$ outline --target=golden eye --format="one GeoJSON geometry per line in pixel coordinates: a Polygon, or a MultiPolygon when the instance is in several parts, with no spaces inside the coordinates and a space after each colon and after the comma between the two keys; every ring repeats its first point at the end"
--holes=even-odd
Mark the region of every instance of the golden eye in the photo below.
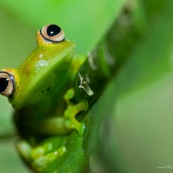
{"type": "Polygon", "coordinates": [[[47,41],[52,42],[60,42],[64,40],[65,36],[63,30],[58,26],[54,24],[50,24],[52,25],[47,25],[43,27],[40,31],[41,36],[47,41]]]}
{"type": "Polygon", "coordinates": [[[9,96],[13,94],[14,88],[14,79],[12,75],[6,72],[0,71],[0,94],[4,95],[5,96],[9,96]]]}

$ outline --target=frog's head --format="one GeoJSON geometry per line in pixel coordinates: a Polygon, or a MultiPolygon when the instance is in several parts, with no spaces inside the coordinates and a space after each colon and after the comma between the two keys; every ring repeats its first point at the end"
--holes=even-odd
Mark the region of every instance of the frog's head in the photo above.
{"type": "Polygon", "coordinates": [[[16,69],[7,68],[0,71],[0,94],[8,97],[14,108],[19,109],[28,104],[32,102],[36,102],[39,97],[45,92],[43,91],[48,91],[53,84],[57,79],[57,73],[60,78],[63,72],[64,74],[69,66],[74,49],[75,46],[73,42],[66,40],[63,30],[57,25],[51,24],[52,25],[47,25],[37,32],[37,38],[38,46],[24,62],[16,69]]]}

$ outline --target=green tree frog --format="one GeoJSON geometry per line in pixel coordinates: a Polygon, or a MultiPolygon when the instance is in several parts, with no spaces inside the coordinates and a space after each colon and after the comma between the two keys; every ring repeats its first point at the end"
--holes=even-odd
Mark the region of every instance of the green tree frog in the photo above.
{"type": "Polygon", "coordinates": [[[139,26],[135,17],[133,20],[133,10],[130,6],[126,6],[122,12],[114,25],[103,39],[88,56],[74,56],[74,50],[75,46],[73,42],[67,40],[62,29],[58,26],[53,24],[45,26],[37,32],[37,38],[38,46],[24,62],[16,69],[7,68],[0,71],[0,94],[7,96],[15,110],[14,119],[18,132],[21,138],[17,143],[17,148],[20,154],[27,165],[37,172],[54,172],[62,173],[67,172],[76,173],[81,171],[73,165],[77,163],[83,166],[90,159],[84,159],[89,156],[89,151],[84,150],[89,146],[87,139],[94,125],[98,128],[98,119],[94,121],[88,118],[90,116],[84,116],[89,109],[101,94],[106,85],[130,54],[132,50],[142,34],[141,25],[141,21],[139,26]],[[121,22],[124,16],[129,24],[125,25],[121,22]],[[61,168],[57,167],[61,164],[61,168]],[[129,39],[131,40],[129,45],[129,39]]]}
{"type": "Polygon", "coordinates": [[[66,150],[66,146],[63,145],[55,150],[49,145],[40,146],[33,148],[34,144],[46,136],[59,135],[66,134],[73,129],[77,131],[78,135],[82,135],[85,126],[76,119],[76,115],[82,111],[86,111],[88,107],[87,101],[83,99],[77,103],[72,102],[75,93],[72,86],[72,82],[78,69],[85,59],[87,57],[74,57],[73,55],[75,46],[74,43],[66,39],[63,31],[58,25],[50,24],[52,25],[47,25],[37,32],[37,38],[38,46],[31,54],[17,69],[7,68],[0,70],[0,93],[3,95],[8,97],[10,102],[15,110],[14,119],[18,132],[22,139],[17,142],[17,148],[25,162],[29,165],[35,165],[35,169],[37,170],[46,164],[47,160],[51,161],[63,154],[66,150]],[[41,158],[41,161],[37,161],[41,158]]]}

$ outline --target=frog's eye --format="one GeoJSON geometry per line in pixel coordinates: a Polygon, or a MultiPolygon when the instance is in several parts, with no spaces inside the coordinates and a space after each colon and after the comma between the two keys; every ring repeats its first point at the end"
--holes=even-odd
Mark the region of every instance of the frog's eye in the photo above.
{"type": "Polygon", "coordinates": [[[58,26],[54,24],[50,24],[52,25],[47,25],[43,27],[40,31],[40,33],[45,40],[51,42],[60,42],[64,40],[65,36],[63,30],[58,26]]]}
{"type": "Polygon", "coordinates": [[[14,79],[12,75],[6,72],[2,72],[1,70],[0,75],[0,94],[4,95],[5,96],[9,96],[13,94],[14,88],[14,79]]]}

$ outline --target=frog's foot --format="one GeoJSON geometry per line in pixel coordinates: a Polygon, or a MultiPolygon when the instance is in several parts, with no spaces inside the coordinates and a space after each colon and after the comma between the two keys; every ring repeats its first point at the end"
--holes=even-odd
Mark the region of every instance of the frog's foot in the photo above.
{"type": "Polygon", "coordinates": [[[21,140],[23,141],[18,141],[17,145],[17,149],[19,153],[27,165],[33,169],[37,171],[41,172],[47,169],[48,166],[50,162],[52,162],[59,157],[61,157],[66,151],[66,150],[65,146],[62,146],[56,150],[53,150],[52,144],[51,143],[47,143],[39,146],[35,148],[32,148],[27,141],[21,140]]]}
{"type": "Polygon", "coordinates": [[[86,126],[82,123],[79,123],[76,119],[76,115],[81,111],[86,111],[88,108],[88,102],[86,100],[82,100],[82,101],[75,105],[69,100],[73,98],[75,93],[73,88],[72,88],[68,90],[64,97],[65,100],[67,104],[67,107],[64,113],[64,116],[66,120],[66,127],[69,129],[76,129],[78,131],[79,135],[82,135],[84,131],[85,127],[86,126]]]}
{"type": "Polygon", "coordinates": [[[75,105],[69,106],[67,108],[64,113],[64,116],[66,120],[66,127],[70,129],[76,129],[78,131],[79,135],[82,135],[84,131],[85,127],[86,126],[82,123],[80,123],[75,119],[77,118],[75,118],[77,114],[81,111],[86,111],[88,108],[88,102],[86,100],[82,100],[82,101],[75,105]]]}
{"type": "Polygon", "coordinates": [[[35,156],[31,158],[33,159],[32,166],[35,170],[36,170],[41,172],[48,169],[49,166],[48,166],[50,162],[52,162],[56,159],[60,157],[66,152],[66,148],[65,146],[61,146],[61,147],[54,151],[44,155],[38,157],[34,157],[39,153],[37,152],[42,148],[40,147],[36,148],[32,150],[32,156],[34,155],[35,155],[35,156]]]}

